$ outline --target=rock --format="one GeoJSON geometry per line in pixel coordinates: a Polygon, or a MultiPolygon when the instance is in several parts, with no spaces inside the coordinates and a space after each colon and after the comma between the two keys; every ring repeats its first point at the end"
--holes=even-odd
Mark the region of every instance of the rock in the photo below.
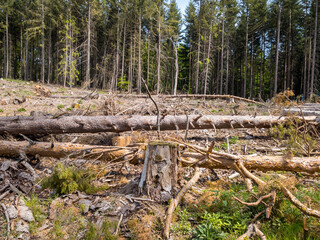
{"type": "Polygon", "coordinates": [[[24,201],[20,199],[19,201],[19,205],[17,207],[19,216],[24,220],[28,222],[30,222],[35,221],[32,211],[25,205],[24,201]]]}
{"type": "Polygon", "coordinates": [[[29,225],[23,221],[18,221],[16,225],[16,230],[14,231],[19,232],[29,233],[29,225]]]}
{"type": "Polygon", "coordinates": [[[8,214],[10,219],[14,219],[18,217],[18,210],[12,205],[10,205],[7,209],[8,214]]]}
{"type": "Polygon", "coordinates": [[[80,199],[82,200],[78,200],[80,201],[78,202],[80,206],[82,211],[84,214],[88,212],[90,208],[91,209],[94,210],[95,208],[95,207],[92,203],[92,201],[85,199],[80,199]]]}

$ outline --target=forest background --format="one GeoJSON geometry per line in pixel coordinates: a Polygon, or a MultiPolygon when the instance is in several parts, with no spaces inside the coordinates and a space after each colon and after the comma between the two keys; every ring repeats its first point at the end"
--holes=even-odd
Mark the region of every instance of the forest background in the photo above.
{"type": "Polygon", "coordinates": [[[0,77],[61,84],[65,87],[79,86],[141,94],[145,90],[144,79],[152,93],[173,94],[181,93],[212,94],[228,94],[264,100],[275,96],[278,92],[290,89],[302,100],[311,99],[319,94],[319,51],[318,0],[221,0],[191,0],[182,14],[175,0],[167,1],[159,0],[0,0],[0,77]]]}

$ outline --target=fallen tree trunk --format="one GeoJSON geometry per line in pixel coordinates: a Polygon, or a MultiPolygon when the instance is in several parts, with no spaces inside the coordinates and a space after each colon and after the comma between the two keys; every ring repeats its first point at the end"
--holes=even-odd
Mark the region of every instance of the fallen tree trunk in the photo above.
{"type": "MultiPolygon", "coordinates": [[[[73,133],[121,132],[127,131],[142,130],[148,131],[153,130],[157,130],[157,116],[145,116],[133,115],[131,116],[63,116],[55,118],[41,117],[25,117],[21,116],[9,117],[4,117],[0,118],[0,134],[10,133],[11,134],[50,134],[73,133]]],[[[240,116],[218,115],[192,115],[188,116],[182,115],[176,116],[168,115],[162,117],[160,121],[160,130],[185,130],[187,126],[191,129],[217,129],[240,128],[268,128],[274,125],[285,123],[288,118],[276,116],[240,116]]],[[[307,122],[317,121],[317,117],[314,116],[304,117],[307,122]]]]}
{"type": "MultiPolygon", "coordinates": [[[[122,156],[133,156],[138,149],[138,147],[131,147],[103,146],[85,145],[81,144],[77,144],[62,142],[57,142],[53,143],[47,142],[36,142],[32,145],[26,141],[12,142],[14,141],[0,141],[0,156],[13,157],[19,157],[22,152],[28,156],[37,156],[45,157],[62,158],[66,157],[75,158],[79,157],[93,159],[99,158],[99,159],[107,161],[114,160],[123,160],[122,156]]],[[[141,158],[144,156],[138,155],[137,157],[141,158]]]]}
{"type": "MultiPolygon", "coordinates": [[[[303,172],[311,174],[318,173],[320,172],[320,157],[294,157],[291,159],[286,159],[282,156],[254,156],[244,155],[239,157],[243,162],[244,167],[250,170],[269,171],[280,171],[299,172],[303,172]]],[[[217,161],[212,161],[210,160],[200,163],[199,166],[200,167],[212,169],[233,169],[234,160],[230,160],[224,157],[215,156],[214,159],[217,161]]],[[[182,164],[185,166],[192,165],[198,160],[203,159],[203,155],[199,153],[182,153],[180,159],[183,159],[182,164]]]]}
{"type": "MultiPolygon", "coordinates": [[[[68,156],[71,158],[79,157],[80,156],[84,158],[95,158],[101,156],[99,159],[106,161],[118,161],[123,160],[123,157],[131,158],[136,154],[136,159],[143,159],[143,153],[137,154],[139,147],[116,147],[96,146],[77,144],[55,142],[52,148],[52,143],[42,142],[37,142],[33,145],[31,145],[25,141],[20,142],[0,141],[0,156],[17,157],[23,152],[28,156],[36,156],[60,158],[68,156]]],[[[320,173],[320,157],[294,157],[290,160],[284,159],[283,156],[236,156],[243,160],[243,164],[248,170],[271,171],[280,171],[303,172],[312,174],[316,173],[320,173]]],[[[215,161],[210,160],[204,161],[200,161],[198,165],[200,167],[212,169],[232,169],[235,161],[230,159],[227,155],[218,157],[220,156],[214,156],[215,161]]],[[[204,157],[202,154],[198,153],[184,152],[186,153],[181,153],[179,158],[181,161],[183,166],[189,166],[193,165],[204,157]]]]}

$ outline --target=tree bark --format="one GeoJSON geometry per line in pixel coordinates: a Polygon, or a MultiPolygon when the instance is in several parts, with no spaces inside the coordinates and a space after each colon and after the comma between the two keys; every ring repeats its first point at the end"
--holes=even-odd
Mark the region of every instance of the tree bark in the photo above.
{"type": "Polygon", "coordinates": [[[160,88],[161,74],[161,10],[159,5],[158,8],[159,6],[158,12],[159,10],[158,17],[158,44],[157,67],[157,85],[156,90],[157,96],[160,92],[160,88]]]}
{"type": "Polygon", "coordinates": [[[317,25],[318,21],[318,0],[315,0],[316,4],[316,7],[315,12],[316,10],[315,19],[315,24],[314,35],[313,50],[312,67],[311,74],[310,91],[310,100],[312,99],[314,91],[314,84],[315,78],[314,80],[315,73],[315,69],[316,53],[317,41],[318,29],[317,25]]]}
{"type": "Polygon", "coordinates": [[[87,34],[87,53],[86,69],[86,73],[84,87],[86,88],[90,88],[90,64],[91,46],[91,4],[89,0],[88,3],[88,17],[87,34]]]}
{"type": "Polygon", "coordinates": [[[175,192],[177,187],[177,175],[178,171],[177,156],[178,151],[177,149],[177,145],[169,142],[150,142],[145,153],[145,157],[144,164],[140,179],[139,186],[139,192],[146,194],[152,199],[158,202],[165,202],[172,198],[172,196],[175,192]]]}
{"type": "Polygon", "coordinates": [[[9,74],[9,28],[8,13],[8,9],[7,7],[6,16],[6,38],[5,36],[6,40],[6,63],[5,78],[8,78],[9,74]]]}
{"type": "Polygon", "coordinates": [[[45,72],[45,48],[44,44],[45,46],[44,36],[45,32],[43,31],[45,30],[44,23],[45,25],[44,20],[44,5],[43,0],[42,0],[41,5],[41,10],[42,26],[42,35],[41,39],[42,43],[41,50],[42,51],[41,54],[42,54],[41,59],[42,63],[41,64],[41,80],[42,84],[44,84],[45,72]]]}
{"type": "Polygon", "coordinates": [[[248,60],[247,61],[248,55],[247,57],[248,53],[248,3],[246,3],[246,34],[245,51],[245,71],[244,75],[243,92],[243,97],[246,98],[246,94],[247,88],[246,90],[247,82],[247,74],[248,62],[247,64],[248,60]]]}
{"type": "Polygon", "coordinates": [[[124,21],[123,39],[122,54],[121,75],[121,79],[123,82],[124,78],[124,74],[125,60],[126,39],[127,35],[126,37],[126,18],[124,21]]]}
{"type": "Polygon", "coordinates": [[[139,17],[139,23],[138,38],[137,42],[138,46],[138,67],[137,84],[137,94],[141,94],[141,80],[142,74],[141,57],[141,31],[142,25],[141,21],[142,21],[141,9],[140,8],[139,17]]]}
{"type": "Polygon", "coordinates": [[[278,71],[279,55],[279,51],[280,35],[280,31],[281,13],[281,8],[279,4],[278,9],[278,13],[277,28],[277,32],[276,49],[276,54],[275,65],[274,82],[274,89],[273,96],[275,97],[277,93],[278,75],[278,71]]]}
{"type": "MultiPolygon", "coordinates": [[[[220,71],[220,88],[219,93],[221,96],[223,89],[223,79],[224,73],[223,75],[224,59],[224,12],[222,14],[222,28],[221,45],[221,54],[220,71]]],[[[224,11],[224,7],[223,6],[223,11],[224,11]]]]}
{"type": "MultiPolygon", "coordinates": [[[[69,116],[57,118],[37,117],[25,117],[21,116],[7,117],[0,118],[0,134],[10,133],[11,134],[50,134],[73,133],[121,132],[127,131],[142,130],[148,131],[157,130],[157,116],[140,116],[136,115],[128,116],[69,116]]],[[[187,116],[183,115],[177,116],[167,115],[161,119],[160,124],[161,130],[186,130],[188,121],[189,129],[219,129],[242,128],[268,128],[274,125],[286,123],[287,117],[271,116],[238,116],[216,115],[191,115],[187,116]]],[[[314,115],[309,117],[305,117],[306,121],[310,122],[318,120],[314,115]]]]}
{"type": "Polygon", "coordinates": [[[253,96],[253,62],[254,64],[253,57],[253,41],[254,39],[252,34],[251,41],[251,56],[250,71],[250,89],[249,98],[251,99],[253,96]]]}
{"type": "Polygon", "coordinates": [[[212,27],[213,21],[210,22],[209,37],[208,48],[207,52],[206,65],[205,73],[204,84],[204,90],[203,94],[206,95],[207,91],[208,74],[209,70],[210,55],[211,45],[212,31],[212,27]]]}

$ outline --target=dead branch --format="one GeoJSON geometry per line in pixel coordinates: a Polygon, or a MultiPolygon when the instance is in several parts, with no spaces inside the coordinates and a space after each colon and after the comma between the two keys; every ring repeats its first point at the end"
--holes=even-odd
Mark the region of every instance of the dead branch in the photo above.
{"type": "Polygon", "coordinates": [[[163,234],[165,239],[169,239],[170,233],[170,226],[173,213],[175,209],[178,205],[185,194],[198,180],[200,176],[201,172],[199,167],[197,167],[196,166],[194,175],[188,182],[180,191],[176,197],[176,198],[171,200],[170,203],[167,213],[167,215],[163,234]]]}
{"type": "Polygon", "coordinates": [[[2,207],[4,212],[7,223],[7,238],[10,234],[10,220],[8,212],[6,206],[3,204],[1,204],[2,207]]]}
{"type": "Polygon", "coordinates": [[[232,197],[236,200],[242,204],[246,205],[247,206],[256,206],[261,203],[262,200],[270,197],[274,194],[273,193],[269,193],[269,194],[262,196],[255,202],[250,202],[252,203],[245,202],[236,197],[232,197]]]}
{"type": "Polygon", "coordinates": [[[238,239],[237,237],[237,240],[241,240],[250,239],[255,236],[257,236],[262,240],[266,240],[266,238],[265,236],[261,231],[258,226],[259,225],[255,223],[251,223],[248,227],[247,232],[239,237],[238,239]]]}
{"type": "Polygon", "coordinates": [[[314,210],[310,208],[309,208],[299,201],[285,186],[281,184],[281,189],[284,194],[290,202],[294,205],[301,211],[305,214],[310,216],[314,216],[315,217],[320,218],[320,211],[314,210]]]}

